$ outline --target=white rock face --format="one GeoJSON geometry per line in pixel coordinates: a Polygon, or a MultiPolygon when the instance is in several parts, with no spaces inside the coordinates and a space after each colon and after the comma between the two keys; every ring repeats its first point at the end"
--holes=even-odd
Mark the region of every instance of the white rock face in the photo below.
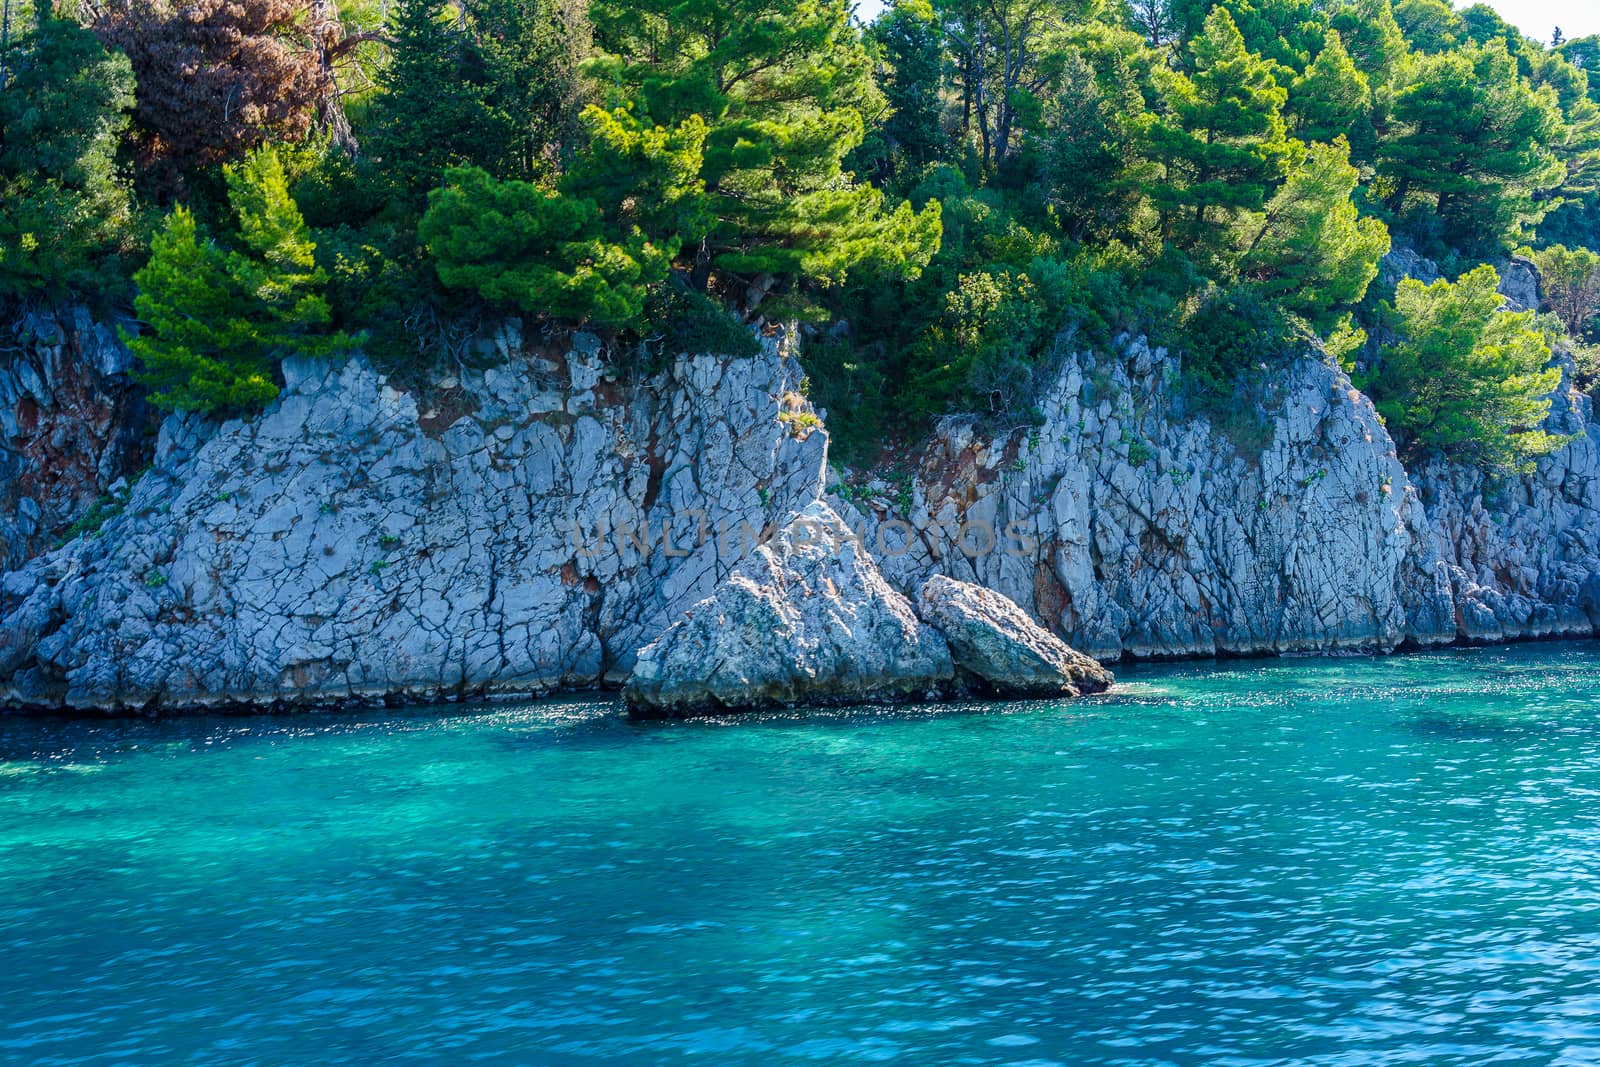
{"type": "Polygon", "coordinates": [[[0,704],[107,708],[323,704],[355,699],[427,699],[538,692],[626,678],[634,651],[717,585],[739,559],[739,524],[758,529],[819,496],[826,435],[799,440],[778,420],[781,399],[802,376],[782,334],[768,338],[759,358],[685,357],[657,376],[610,378],[595,338],[578,335],[562,350],[529,352],[512,331],[499,339],[507,364],[462,375],[422,398],[395,390],[361,358],[339,365],[291,360],[284,395],[258,418],[212,426],[177,418],[166,421],[153,467],[134,487],[125,510],[102,529],[5,575],[0,585],[0,704]]]}
{"type": "Polygon", "coordinates": [[[1572,361],[1562,359],[1564,374],[1546,429],[1572,438],[1565,448],[1542,461],[1531,476],[1497,481],[1474,469],[1436,462],[1423,465],[1413,476],[1429,515],[1433,546],[1446,563],[1452,589],[1457,637],[1467,641],[1487,641],[1600,634],[1600,425],[1595,424],[1591,399],[1571,388],[1572,361]]]}
{"type": "Polygon", "coordinates": [[[907,599],[889,586],[838,516],[818,500],[792,516],[773,540],[758,547],[715,591],[641,651],[624,696],[635,717],[669,717],[805,703],[832,703],[934,698],[949,686],[954,673],[946,640],[918,618],[907,599]]]}
{"type": "Polygon", "coordinates": [[[905,517],[884,499],[860,510],[837,502],[880,555],[880,566],[897,588],[915,590],[930,572],[970,581],[1008,596],[1084,652],[1101,659],[1348,649],[1385,651],[1408,645],[1595,633],[1600,619],[1600,434],[1587,399],[1564,384],[1555,397],[1549,427],[1574,439],[1529,477],[1498,484],[1475,470],[1437,461],[1408,476],[1371,404],[1340,370],[1310,359],[1293,365],[1226,429],[1254,445],[1244,450],[1206,419],[1186,416],[1177,394],[1175,362],[1136,339],[1124,339],[1116,358],[1069,358],[1043,404],[1044,425],[990,441],[959,420],[947,420],[922,452],[905,517]]]}
{"type": "MultiPolygon", "coordinates": [[[[640,649],[725,585],[760,531],[821,498],[827,435],[783,422],[802,374],[784,335],[770,336],[759,358],[682,357],[654,376],[610,370],[592,336],[532,346],[507,329],[494,342],[503,363],[462,373],[421,396],[397,391],[361,359],[338,365],[290,362],[284,395],[258,418],[215,426],[176,417],[165,422],[153,464],[102,531],[0,574],[0,707],[159,708],[448,699],[622,683],[640,649]]],[[[1041,401],[1044,423],[991,440],[960,419],[946,420],[917,453],[911,483],[861,505],[829,501],[866,542],[857,559],[906,597],[940,574],[1005,595],[1072,646],[1099,659],[1394,647],[1596,633],[1600,628],[1600,435],[1589,400],[1562,382],[1548,425],[1572,440],[1528,477],[1497,481],[1462,466],[1432,462],[1407,473],[1372,406],[1339,370],[1310,359],[1291,365],[1220,427],[1183,409],[1174,360],[1134,338],[1109,355],[1070,357],[1041,401]]],[[[46,467],[30,452],[2,488],[12,493],[46,467]]],[[[764,598],[761,581],[748,580],[752,612],[764,598]]]]}
{"type": "Polygon", "coordinates": [[[1177,363],[1138,340],[1125,340],[1119,359],[1071,358],[1042,402],[1045,423],[994,442],[953,421],[942,426],[922,455],[906,522],[914,534],[903,552],[889,512],[865,514],[868,544],[886,546],[879,564],[900,589],[914,589],[929,572],[946,574],[1002,593],[1051,626],[1073,647],[1099,659],[1397,647],[1406,640],[1428,645],[1454,638],[1448,576],[1442,563],[1416,547],[1427,539],[1427,517],[1370,402],[1337,370],[1311,360],[1296,364],[1267,388],[1259,411],[1242,413],[1231,432],[1266,444],[1258,456],[1247,456],[1204,418],[1186,417],[1177,391],[1177,363]]]}
{"type": "Polygon", "coordinates": [[[1075,696],[1105,691],[1114,678],[1097,662],[1075,651],[1037,624],[1013,601],[993,591],[936,574],[922,585],[917,600],[918,615],[946,638],[960,681],[971,681],[979,691],[1007,698],[1075,696]]]}

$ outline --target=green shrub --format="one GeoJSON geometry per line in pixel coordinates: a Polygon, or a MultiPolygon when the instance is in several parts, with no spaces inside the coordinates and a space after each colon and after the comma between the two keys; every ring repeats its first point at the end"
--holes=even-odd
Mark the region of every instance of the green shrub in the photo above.
{"type": "Polygon", "coordinates": [[[875,460],[890,427],[891,400],[889,387],[877,363],[843,339],[817,339],[806,342],[802,350],[802,359],[810,384],[810,398],[813,404],[826,412],[831,451],[834,458],[852,466],[870,465],[875,460]]]}
{"type": "Polygon", "coordinates": [[[470,290],[490,302],[510,305],[524,311],[609,328],[635,326],[641,321],[649,288],[665,279],[674,248],[657,248],[635,231],[618,244],[604,236],[599,207],[591,200],[554,192],[524,181],[498,181],[483,170],[469,167],[449,170],[447,187],[429,193],[429,206],[417,234],[433,258],[441,282],[448,288],[470,290]]]}
{"type": "Polygon", "coordinates": [[[1213,293],[1184,324],[1179,335],[1185,379],[1195,393],[1213,396],[1230,396],[1241,377],[1250,374],[1262,363],[1275,364],[1305,349],[1311,338],[1306,328],[1250,286],[1241,286],[1213,293]]]}
{"type": "Polygon", "coordinates": [[[321,293],[327,275],[315,265],[315,248],[289,190],[276,152],[267,147],[226,171],[230,203],[238,229],[237,248],[226,249],[203,233],[188,209],[176,207],[153,240],[151,261],[134,276],[139,290],[134,305],[145,330],[124,339],[143,365],[138,375],[158,407],[206,413],[237,414],[254,411],[277,396],[276,363],[287,355],[328,356],[351,345],[351,339],[331,331],[329,305],[321,293]]]}
{"type": "Polygon", "coordinates": [[[1560,382],[1560,369],[1549,366],[1551,353],[1544,335],[1530,328],[1534,315],[1501,311],[1498,272],[1487,264],[1461,276],[1455,284],[1442,279],[1429,285],[1408,278],[1397,286],[1395,306],[1402,341],[1384,353],[1379,368],[1362,381],[1389,426],[1420,447],[1475,460],[1491,470],[1528,471],[1536,458],[1561,448],[1566,440],[1540,428],[1551,406],[1548,395],[1560,382]]]}

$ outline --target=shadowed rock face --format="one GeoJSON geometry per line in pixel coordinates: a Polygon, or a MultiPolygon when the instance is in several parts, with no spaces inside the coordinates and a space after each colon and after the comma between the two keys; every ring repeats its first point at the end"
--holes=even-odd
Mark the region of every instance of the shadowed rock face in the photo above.
{"type": "Polygon", "coordinates": [[[772,541],[757,548],[716,591],[640,652],[624,697],[634,717],[670,717],[806,703],[864,702],[935,697],[948,688],[955,674],[945,640],[916,616],[909,602],[885,582],[869,556],[828,506],[818,501],[795,514],[772,541]]]}
{"type": "Polygon", "coordinates": [[[1113,682],[1112,675],[1094,660],[1077,652],[1036,623],[1010,599],[979,586],[936,575],[923,584],[916,603],[919,615],[946,638],[959,677],[981,692],[1004,698],[1075,696],[1105,691],[1113,682]]]}
{"type": "Polygon", "coordinates": [[[111,326],[94,320],[85,308],[73,308],[52,312],[26,312],[5,323],[6,336],[0,343],[0,572],[21,567],[27,560],[59,541],[71,526],[105,497],[103,508],[114,508],[122,480],[138,467],[147,421],[141,394],[128,378],[132,360],[111,326]]]}

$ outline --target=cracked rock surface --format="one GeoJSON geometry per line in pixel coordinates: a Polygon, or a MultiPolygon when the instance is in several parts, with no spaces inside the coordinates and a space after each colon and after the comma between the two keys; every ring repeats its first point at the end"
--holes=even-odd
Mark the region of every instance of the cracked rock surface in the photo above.
{"type": "Polygon", "coordinates": [[[936,574],[923,584],[916,599],[918,616],[945,636],[958,674],[980,692],[1006,698],[1075,696],[1105,691],[1113,683],[1112,675],[1094,660],[1077,652],[1033,621],[1015,602],[993,591],[936,574]]]}
{"type": "Polygon", "coordinates": [[[806,703],[840,703],[933,697],[945,690],[954,676],[950,652],[942,636],[918,618],[910,603],[884,581],[869,555],[855,542],[839,516],[819,500],[791,516],[775,538],[758,548],[716,590],[641,651],[624,696],[634,717],[670,717],[806,703]]]}
{"type": "Polygon", "coordinates": [[[1138,338],[1123,338],[1112,356],[1070,356],[1042,401],[1043,424],[994,439],[978,433],[969,420],[946,419],[920,451],[915,475],[894,502],[887,492],[858,505],[835,498],[835,504],[877,552],[885,576],[901,590],[915,591],[930,574],[942,574],[1003,593],[1079,649],[1098,659],[1397,648],[1517,637],[1595,634],[1600,620],[1600,435],[1587,398],[1564,382],[1554,395],[1549,427],[1573,440],[1526,477],[1497,481],[1463,465],[1435,462],[1408,474],[1372,405],[1341,370],[1314,359],[1299,360],[1261,387],[1255,404],[1223,428],[1182,408],[1176,361],[1138,338]]]}
{"type": "MultiPolygon", "coordinates": [[[[754,359],[680,355],[654,374],[613,369],[591,335],[526,340],[511,323],[485,342],[499,358],[414,394],[397,389],[366,362],[286,362],[284,395],[258,417],[219,424],[172,416],[163,423],[152,464],[97,533],[35,556],[132,466],[140,418],[126,386],[126,355],[107,330],[78,315],[39,322],[0,368],[0,537],[0,707],[170,710],[518,695],[625,682],[639,650],[721,588],[764,533],[822,497],[827,437],[796,419],[802,375],[788,336],[773,330],[754,359]]],[[[1499,478],[1437,459],[1406,468],[1371,404],[1339,369],[1310,358],[1290,364],[1220,422],[1185,409],[1174,360],[1138,338],[1122,338],[1111,353],[1067,357],[1041,399],[1041,423],[992,438],[964,419],[946,419],[915,452],[909,481],[829,503],[866,544],[856,561],[907,598],[937,574],[1002,594],[1072,647],[1098,659],[1351,650],[1593,634],[1600,630],[1600,428],[1565,359],[1548,426],[1570,440],[1526,477],[1499,478]]],[[[1427,264],[1391,261],[1393,271],[1426,273],[1427,264]]]]}
{"type": "Polygon", "coordinates": [[[0,577],[0,706],[176,710],[226,705],[294,706],[378,699],[429,700],[586,687],[627,677],[633,654],[689,606],[709,595],[742,555],[741,524],[758,530],[819,496],[826,435],[798,438],[777,416],[802,375],[781,332],[768,337],[758,359],[682,356],[654,377],[612,378],[595,338],[579,334],[557,346],[531,347],[509,326],[494,341],[506,359],[490,369],[466,371],[421,397],[395,389],[361,357],[341,364],[288,360],[283,395],[257,418],[215,425],[176,416],[164,423],[152,467],[133,487],[124,510],[103,527],[0,577]]]}
{"type": "Polygon", "coordinates": [[[4,323],[8,335],[0,343],[0,571],[14,569],[62,538],[71,525],[104,498],[111,502],[138,465],[146,419],[141,395],[128,377],[132,358],[112,327],[96,320],[81,306],[52,312],[27,310],[4,323]]]}

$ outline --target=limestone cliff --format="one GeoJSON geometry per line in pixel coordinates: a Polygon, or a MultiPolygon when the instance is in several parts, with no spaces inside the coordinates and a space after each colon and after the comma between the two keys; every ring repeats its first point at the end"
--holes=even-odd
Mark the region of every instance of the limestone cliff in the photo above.
{"type": "MultiPolygon", "coordinates": [[[[495,358],[416,393],[398,389],[361,358],[337,365],[289,361],[284,395],[257,418],[217,424],[177,416],[164,422],[151,465],[101,529],[16,567],[40,542],[13,547],[0,582],[0,706],[174,710],[236,704],[291,706],[362,700],[436,700],[621,684],[640,650],[715,591],[765,532],[825,495],[826,439],[799,394],[802,374],[785,333],[770,330],[755,359],[685,353],[654,372],[620,370],[590,335],[527,340],[509,326],[492,339],[495,358]]],[[[1042,424],[990,438],[962,419],[947,419],[916,452],[911,479],[828,501],[856,526],[886,580],[911,599],[933,573],[1000,591],[1082,651],[1105,658],[1394,649],[1398,646],[1595,632],[1600,623],[1600,434],[1588,400],[1562,383],[1550,424],[1574,440],[1529,477],[1501,482],[1437,461],[1407,471],[1370,403],[1341,371],[1312,358],[1294,363],[1221,421],[1184,409],[1174,359],[1133,337],[1109,353],[1068,357],[1041,399],[1042,424]]],[[[117,469],[130,420],[88,435],[81,484],[99,492],[117,469]]],[[[14,500],[33,496],[49,466],[27,451],[2,481],[14,500]]]]}
{"type": "Polygon", "coordinates": [[[1297,362],[1260,389],[1257,408],[1241,410],[1225,429],[1183,411],[1173,359],[1137,339],[1124,339],[1113,357],[1070,357],[1042,400],[1043,424],[991,440],[960,419],[946,420],[923,448],[909,486],[882,489],[852,510],[892,583],[912,589],[931,571],[975,582],[1007,595],[1057,629],[1075,647],[1101,658],[1395,649],[1402,646],[1594,632],[1600,618],[1600,431],[1590,419],[1589,399],[1563,385],[1554,398],[1551,428],[1576,438],[1529,477],[1497,482],[1472,469],[1436,462],[1408,475],[1373,407],[1341,371],[1311,358],[1297,362]]]}
{"type": "Polygon", "coordinates": [[[742,529],[757,530],[820,494],[826,435],[797,433],[779,417],[801,373],[781,332],[766,338],[759,358],[683,357],[653,376],[615,375],[592,337],[580,334],[561,346],[538,350],[513,333],[500,337],[502,364],[447,380],[424,396],[398,391],[360,358],[341,365],[289,361],[284,394],[256,419],[213,425],[176,417],[165,422],[153,464],[134,487],[124,510],[99,530],[4,576],[0,591],[0,703],[91,708],[187,708],[230,704],[297,705],[364,699],[418,700],[593,686],[625,677],[635,651],[712,590],[741,552],[742,529]]]}
{"type": "Polygon", "coordinates": [[[140,465],[146,427],[154,427],[128,377],[131,358],[112,327],[95,319],[85,308],[78,307],[52,312],[33,310],[11,317],[0,340],[0,571],[14,568],[63,538],[72,525],[98,504],[115,506],[112,488],[140,465]]]}

